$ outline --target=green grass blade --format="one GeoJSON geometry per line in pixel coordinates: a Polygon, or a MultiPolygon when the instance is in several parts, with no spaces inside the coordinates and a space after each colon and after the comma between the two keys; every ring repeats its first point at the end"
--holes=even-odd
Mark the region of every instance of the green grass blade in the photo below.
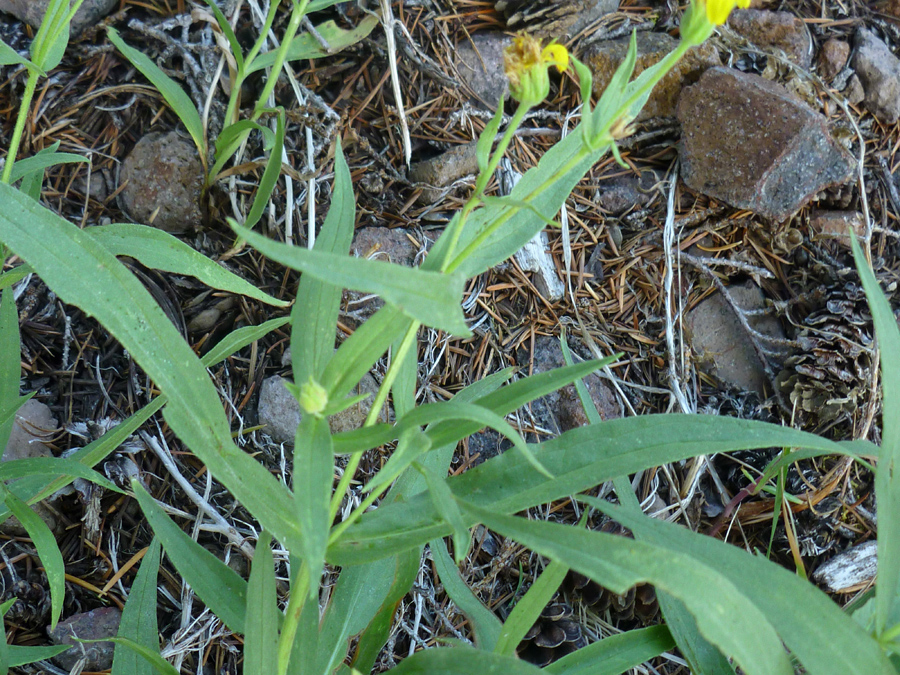
{"type": "Polygon", "coordinates": [[[399,665],[390,671],[393,675],[471,675],[475,672],[479,675],[541,675],[542,670],[517,658],[476,650],[469,647],[424,649],[402,661],[399,665]]]}
{"type": "Polygon", "coordinates": [[[4,452],[15,422],[15,413],[23,403],[19,395],[21,376],[21,355],[18,313],[12,290],[3,290],[0,296],[0,456],[4,452]]]}
{"type": "Polygon", "coordinates": [[[270,546],[270,535],[263,531],[258,540],[252,565],[247,594],[246,622],[247,630],[244,643],[244,661],[243,668],[245,673],[275,673],[277,669],[278,637],[279,626],[282,615],[278,607],[273,555],[270,546]]]}
{"type": "MultiPolygon", "coordinates": [[[[299,282],[296,301],[291,314],[291,346],[294,381],[298,383],[307,382],[311,377],[317,380],[334,353],[337,322],[342,294],[342,288],[314,276],[303,274],[299,282]]],[[[343,256],[348,256],[353,237],[356,208],[350,172],[342,151],[341,142],[335,144],[335,177],[331,204],[320,232],[315,242],[314,250],[343,256]]]]}
{"type": "Polygon", "coordinates": [[[209,469],[258,520],[283,543],[296,545],[301,532],[291,516],[293,509],[292,498],[283,485],[249,455],[235,446],[218,393],[199,360],[140,282],[105,248],[96,246],[90,235],[45,209],[7,185],[0,185],[0,240],[35,268],[43,280],[65,302],[78,306],[89,315],[96,317],[136,360],[171,403],[164,411],[164,417],[173,430],[209,469]]]}
{"type": "Polygon", "coordinates": [[[279,108],[276,117],[276,125],[275,138],[262,176],[260,180],[249,212],[243,224],[245,228],[252,229],[259,221],[267,205],[281,173],[285,131],[285,113],[283,108],[279,108]]]}
{"type": "Polygon", "coordinates": [[[245,633],[245,617],[247,590],[247,582],[239,576],[228,566],[182,531],[165,513],[139,482],[135,480],[132,485],[136,497],[144,514],[173,564],[185,580],[209,608],[232,630],[239,633],[245,633]]]}
{"type": "Polygon", "coordinates": [[[499,639],[493,651],[499,654],[514,656],[516,652],[516,648],[531,628],[538,620],[541,613],[556,593],[569,570],[563,563],[554,560],[547,566],[521,599],[517,603],[503,625],[499,639]]]}
{"type": "Polygon", "coordinates": [[[9,645],[9,667],[15,667],[30,664],[38,661],[50,659],[54,656],[58,655],[70,648],[70,645],[46,646],[25,646],[9,645]]]}
{"type": "Polygon", "coordinates": [[[65,564],[53,534],[44,521],[25,503],[5,488],[0,489],[0,493],[4,493],[4,501],[7,507],[19,520],[34,544],[41,562],[45,570],[51,597],[51,628],[55,628],[61,615],[65,593],[65,564]]]}
{"type": "Polygon", "coordinates": [[[231,49],[231,55],[234,57],[238,70],[242,70],[244,62],[242,50],[239,42],[229,22],[217,5],[213,0],[205,0],[207,5],[213,13],[222,32],[225,36],[231,49]]]}
{"type": "Polygon", "coordinates": [[[3,462],[0,466],[0,480],[8,480],[32,476],[50,476],[54,477],[64,475],[71,478],[80,477],[114,492],[123,493],[121,489],[102,475],[78,461],[69,458],[49,457],[32,457],[3,462]]]}
{"type": "Polygon", "coordinates": [[[416,464],[415,468],[424,476],[432,503],[444,522],[449,524],[454,547],[454,557],[457,564],[461,563],[467,554],[471,539],[469,530],[454,496],[447,485],[445,478],[427,466],[416,464]]]}
{"type": "Polygon", "coordinates": [[[580,498],[611,516],[626,527],[676,554],[689,556],[702,565],[713,567],[751,597],[775,628],[787,647],[810,673],[841,675],[895,675],[876,641],[867,634],[826,595],[795,574],[759,556],[751,555],[739,548],[672,524],[638,514],[631,514],[599,500],[584,497],[580,498]]]}
{"type": "MultiPolygon", "coordinates": [[[[128,596],[122,615],[117,636],[131,641],[157,653],[159,652],[159,640],[157,618],[157,580],[161,555],[159,540],[155,537],[151,542],[143,559],[128,596]]],[[[151,675],[154,667],[134,651],[127,648],[120,649],[121,644],[115,648],[111,675],[151,675]]]]}
{"type": "Polygon", "coordinates": [[[113,642],[117,647],[122,646],[138,655],[144,662],[151,666],[154,671],[160,675],[179,675],[178,671],[160,655],[158,648],[151,649],[146,646],[128,638],[120,637],[113,637],[100,640],[83,640],[83,642],[102,642],[104,641],[113,642]]]}
{"type": "Polygon", "coordinates": [[[24,264],[0,274],[0,291],[8,288],[17,283],[33,272],[30,266],[24,264]]]}
{"type": "MultiPolygon", "coordinates": [[[[340,28],[333,20],[326,21],[316,26],[316,30],[319,34],[328,44],[331,49],[327,51],[311,33],[302,33],[295,36],[288,47],[286,61],[306,60],[331,56],[359,42],[368,36],[379,23],[378,16],[370,15],[363,18],[355,28],[349,30],[340,28]]],[[[247,70],[248,74],[273,66],[276,59],[275,51],[264,53],[255,58],[247,70]]],[[[307,12],[316,11],[310,8],[307,12]]]]}
{"type": "Polygon", "coordinates": [[[46,6],[41,24],[31,46],[31,52],[32,60],[37,67],[43,71],[49,71],[57,67],[61,61],[69,40],[69,22],[67,18],[70,7],[69,0],[50,0],[46,6]]]}
{"type": "Polygon", "coordinates": [[[344,288],[378,295],[411,317],[425,324],[459,336],[470,336],[461,307],[464,278],[458,274],[444,274],[372,260],[337,255],[290,246],[274,241],[241,226],[229,218],[229,223],[234,231],[271,260],[344,288]]]}
{"type": "Polygon", "coordinates": [[[299,550],[290,551],[303,557],[309,577],[309,597],[318,597],[319,583],[323,569],[330,527],[329,514],[334,472],[334,457],[328,420],[305,413],[296,432],[294,450],[293,493],[300,527],[304,534],[299,550]]]}
{"type": "MultiPolygon", "coordinates": [[[[0,65],[4,66],[15,65],[23,65],[32,70],[40,71],[35,64],[21,56],[4,41],[0,39],[0,65]]],[[[40,74],[46,78],[46,73],[41,71],[40,74]]]]}
{"type": "Polygon", "coordinates": [[[700,633],[694,618],[682,603],[667,593],[657,590],[657,597],[664,620],[673,638],[690,666],[693,675],[734,675],[734,669],[723,654],[700,633]]]}
{"type": "Polygon", "coordinates": [[[248,326],[237,329],[224,338],[200,360],[206,368],[219,362],[255,341],[289,322],[289,317],[278,317],[257,326],[248,326]]]}
{"type": "Polygon", "coordinates": [[[472,591],[460,576],[458,569],[449,555],[445,543],[441,538],[429,542],[430,549],[437,573],[447,594],[468,619],[475,635],[475,640],[479,649],[488,652],[494,651],[500,637],[503,626],[497,617],[472,591]]]}
{"type": "Polygon", "coordinates": [[[900,620],[896,610],[900,588],[900,421],[895,413],[900,409],[900,331],[889,303],[881,290],[862,253],[855,236],[851,236],[854,257],[873,317],[881,358],[883,401],[883,421],[882,442],[876,474],[876,498],[878,505],[878,574],[876,592],[876,631],[879,635],[894,622],[900,620]]]}
{"type": "MultiPolygon", "coordinates": [[[[631,631],[606,637],[571,654],[545,667],[543,671],[557,675],[619,675],[673,648],[675,643],[666,627],[661,625],[631,631]]],[[[721,675],[729,671],[721,671],[721,675]]]]}
{"type": "Polygon", "coordinates": [[[532,521],[518,517],[497,515],[490,511],[462,505],[491,529],[514,539],[541,554],[558,561],[591,578],[616,593],[623,593],[638,583],[651,583],[681,600],[695,618],[703,635],[734,658],[749,675],[793,675],[793,669],[775,630],[750,597],[721,573],[716,566],[708,566],[687,555],[650,543],[548,522],[532,521]]]}
{"type": "MultiPolygon", "coordinates": [[[[7,675],[10,665],[10,661],[9,646],[6,640],[5,632],[2,640],[0,640],[0,675],[7,675]]],[[[10,608],[18,599],[17,597],[13,597],[0,605],[0,616],[4,617],[10,608]]]]}
{"type": "Polygon", "coordinates": [[[154,85],[185,126],[189,134],[195,143],[203,163],[206,163],[206,155],[203,126],[200,116],[194,104],[181,87],[164,73],[159,68],[152,60],[140,51],[127,45],[114,28],[108,26],[107,31],[109,39],[124,56],[154,85]]]}
{"type": "MultiPolygon", "coordinates": [[[[656,466],[704,454],[765,447],[811,447],[839,455],[844,453],[844,446],[808,433],[763,422],[699,415],[648,415],[607,421],[601,424],[577,428],[532,448],[535,455],[555,477],[552,481],[534,471],[519,453],[505,453],[447,481],[456,497],[500,513],[513,513],[587,490],[608,480],[656,466]]],[[[426,495],[416,495],[404,503],[387,505],[363,516],[330,546],[328,560],[336,564],[359,563],[385,556],[450,533],[426,495]]]]}
{"type": "Polygon", "coordinates": [[[11,172],[10,183],[14,182],[24,177],[26,174],[34,172],[43,172],[48,168],[61,164],[76,163],[90,163],[90,159],[83,156],[71,153],[39,153],[27,158],[22,159],[17,161],[11,172]]]}
{"type": "Polygon", "coordinates": [[[136,224],[119,223],[88,228],[84,231],[115,256],[128,256],[134,258],[146,267],[181,275],[190,276],[213,288],[247,296],[276,307],[287,307],[289,303],[272,297],[192,248],[172,235],[157,228],[136,224]]]}

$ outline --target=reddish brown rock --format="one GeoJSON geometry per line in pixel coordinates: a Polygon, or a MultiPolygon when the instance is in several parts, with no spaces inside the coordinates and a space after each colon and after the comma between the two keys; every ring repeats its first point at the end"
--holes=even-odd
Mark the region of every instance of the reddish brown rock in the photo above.
{"type": "Polygon", "coordinates": [[[849,234],[851,228],[857,237],[863,237],[865,233],[865,221],[862,213],[849,211],[835,211],[815,210],[810,215],[810,231],[811,237],[814,241],[829,240],[834,240],[849,249],[851,245],[849,234]]]}
{"type": "MultiPolygon", "coordinates": [[[[717,51],[709,42],[688,51],[678,64],[657,84],[637,120],[674,115],[678,98],[683,88],[696,82],[705,70],[720,63],[717,51]]],[[[614,73],[625,57],[631,37],[600,42],[585,54],[585,62],[592,69],[594,94],[599,98],[611,80],[614,73]]],[[[664,33],[641,32],[637,34],[637,58],[634,77],[661,60],[677,46],[677,41],[664,33]]]]}
{"type": "Polygon", "coordinates": [[[822,46],[819,52],[818,59],[818,73],[823,80],[830,82],[846,65],[849,58],[850,50],[850,45],[846,42],[833,38],[826,41],[822,46]]]}
{"type": "Polygon", "coordinates": [[[681,144],[682,178],[690,188],[726,202],[734,207],[748,209],[770,220],[783,222],[822,190],[843,184],[851,179],[856,165],[854,158],[830,136],[825,119],[779,85],[757,76],[718,66],[706,72],[697,84],[685,89],[677,110],[683,133],[681,144]]]}
{"type": "Polygon", "coordinates": [[[795,64],[807,69],[811,66],[812,44],[809,32],[804,22],[789,12],[778,12],[754,9],[733,11],[728,21],[728,26],[758,47],[782,50],[795,64]]]}
{"type": "Polygon", "coordinates": [[[52,660],[67,671],[73,669],[83,657],[84,659],[83,669],[87,671],[101,671],[111,667],[114,653],[114,642],[75,642],[75,638],[86,640],[102,639],[116,636],[121,618],[121,611],[115,608],[102,608],[74,615],[58,623],[55,629],[47,631],[52,643],[60,645],[74,645],[69,649],[56,656],[52,660]]]}
{"type": "Polygon", "coordinates": [[[125,184],[120,197],[122,205],[127,213],[135,222],[153,226],[171,233],[181,233],[199,228],[203,218],[201,202],[204,180],[204,173],[194,144],[173,131],[168,133],[149,133],[142,138],[122,164],[119,180],[125,184]]]}

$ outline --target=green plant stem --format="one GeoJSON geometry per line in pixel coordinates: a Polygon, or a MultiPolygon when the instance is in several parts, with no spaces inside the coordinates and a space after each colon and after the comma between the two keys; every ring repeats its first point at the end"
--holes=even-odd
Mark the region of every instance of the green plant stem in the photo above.
{"type": "MultiPolygon", "coordinates": [[[[373,425],[377,421],[379,413],[387,398],[388,393],[397,376],[400,365],[411,347],[415,344],[415,339],[421,324],[413,320],[398,348],[396,353],[376,395],[363,426],[368,427],[373,425]]],[[[359,465],[363,453],[357,453],[352,456],[345,469],[331,502],[330,518],[333,523],[350,483],[359,465]]],[[[377,498],[381,491],[369,494],[362,503],[351,512],[346,519],[334,527],[329,538],[329,543],[337,540],[344,531],[362,515],[365,511],[377,498]]]]}
{"type": "Polygon", "coordinates": [[[279,76],[287,56],[287,52],[304,16],[310,0],[301,0],[299,4],[295,4],[286,30],[275,56],[275,60],[272,66],[271,75],[267,80],[262,92],[259,97],[251,118],[255,121],[259,117],[266,106],[266,102],[274,90],[279,76]]]}
{"type": "Polygon", "coordinates": [[[306,572],[306,564],[304,561],[294,578],[294,582],[292,583],[288,605],[285,611],[285,619],[283,624],[278,646],[278,675],[286,675],[293,646],[303,608],[309,594],[309,576],[306,572]]]}
{"type": "Polygon", "coordinates": [[[27,117],[29,113],[32,100],[37,86],[39,75],[36,71],[29,69],[28,76],[24,93],[20,102],[18,114],[2,174],[0,177],[0,182],[9,184],[10,180],[11,174],[22,138],[27,117]]]}
{"type": "Polygon", "coordinates": [[[467,201],[453,230],[449,235],[451,239],[447,254],[441,272],[445,271],[453,255],[468,217],[481,201],[484,192],[491,177],[494,173],[509,146],[525,115],[529,111],[531,106],[520,103],[507,126],[501,139],[495,151],[491,156],[486,169],[477,176],[474,193],[467,201]]]}

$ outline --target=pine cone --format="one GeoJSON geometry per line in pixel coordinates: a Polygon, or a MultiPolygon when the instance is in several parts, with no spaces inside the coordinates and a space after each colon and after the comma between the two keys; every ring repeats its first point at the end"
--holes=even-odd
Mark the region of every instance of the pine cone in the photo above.
{"type": "MultiPolygon", "coordinates": [[[[563,588],[571,599],[577,598],[594,611],[600,613],[609,610],[613,619],[620,621],[628,621],[637,620],[646,625],[652,622],[658,616],[659,608],[654,586],[647,584],[640,584],[630,589],[624,594],[616,594],[585,576],[570,570],[563,583],[563,588]]],[[[632,532],[613,521],[606,521],[601,527],[599,531],[633,538],[632,532]]]]}
{"type": "Polygon", "coordinates": [[[563,602],[555,601],[547,605],[536,622],[517,647],[517,655],[524,660],[537,666],[542,667],[554,662],[584,646],[586,643],[579,624],[571,620],[573,613],[572,607],[563,602]]]}
{"type": "Polygon", "coordinates": [[[824,307],[813,312],[802,321],[803,328],[797,338],[801,351],[787,358],[783,370],[776,378],[776,383],[795,411],[797,421],[805,428],[820,429],[842,419],[851,417],[866,398],[870,381],[872,336],[871,321],[863,290],[855,284],[848,283],[828,288],[824,307]]]}

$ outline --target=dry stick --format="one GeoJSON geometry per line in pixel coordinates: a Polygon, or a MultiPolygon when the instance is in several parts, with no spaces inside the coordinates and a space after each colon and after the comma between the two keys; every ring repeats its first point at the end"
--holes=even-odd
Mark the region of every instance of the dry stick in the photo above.
{"type": "Polygon", "coordinates": [[[154,452],[191,501],[205,514],[219,526],[220,530],[229,540],[238,549],[251,561],[253,557],[253,549],[243,536],[231,525],[224,518],[208,501],[199,495],[187,479],[182,475],[163,440],[162,444],[154,437],[144,431],[140,435],[144,441],[154,452]]]}
{"type": "Polygon", "coordinates": [[[393,94],[400,122],[400,127],[403,144],[405,163],[409,167],[411,160],[411,141],[397,67],[396,45],[394,31],[396,21],[392,11],[390,0],[380,0],[381,12],[381,20],[385,31],[393,94]]]}

